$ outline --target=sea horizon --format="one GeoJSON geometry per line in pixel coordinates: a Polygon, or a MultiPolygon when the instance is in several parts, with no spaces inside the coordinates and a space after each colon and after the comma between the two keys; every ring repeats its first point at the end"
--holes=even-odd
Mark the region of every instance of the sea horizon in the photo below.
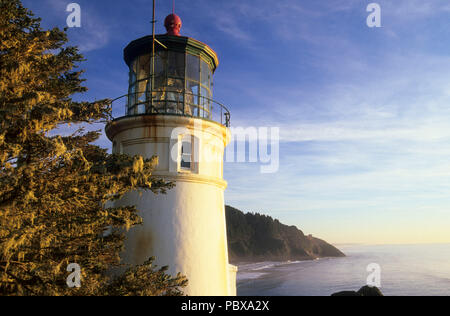
{"type": "Polygon", "coordinates": [[[417,242],[409,243],[367,243],[363,242],[359,243],[329,243],[335,247],[357,246],[401,246],[422,245],[446,245],[444,244],[450,245],[450,241],[448,242],[425,242],[421,243],[417,242]]]}

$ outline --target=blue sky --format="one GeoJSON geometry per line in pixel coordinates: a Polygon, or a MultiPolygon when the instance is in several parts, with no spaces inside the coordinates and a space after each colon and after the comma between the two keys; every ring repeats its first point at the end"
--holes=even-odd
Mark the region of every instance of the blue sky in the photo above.
{"type": "MultiPolygon", "coordinates": [[[[226,203],[243,210],[264,213],[334,243],[405,243],[450,242],[450,45],[450,2],[443,0],[424,1],[416,0],[377,1],[381,7],[382,28],[368,28],[366,6],[373,1],[353,0],[314,1],[292,0],[271,1],[267,0],[176,0],[176,12],[183,20],[182,35],[193,37],[210,45],[218,54],[221,63],[215,75],[214,99],[226,104],[232,111],[232,126],[280,127],[280,170],[274,174],[260,174],[258,164],[225,163],[225,177],[229,184],[226,194],[226,203]]],[[[90,100],[116,97],[127,93],[128,70],[122,58],[123,49],[131,40],[150,34],[151,0],[107,1],[78,0],[82,10],[82,28],[69,30],[71,43],[79,46],[88,61],[82,64],[90,91],[82,97],[90,100]]],[[[71,1],[57,0],[23,0],[24,4],[43,18],[43,27],[64,26],[68,13],[64,10],[71,1]]],[[[172,0],[159,0],[157,5],[158,33],[164,33],[162,22],[171,11],[172,0]]],[[[110,147],[109,141],[103,136],[100,145],[110,147]]]]}

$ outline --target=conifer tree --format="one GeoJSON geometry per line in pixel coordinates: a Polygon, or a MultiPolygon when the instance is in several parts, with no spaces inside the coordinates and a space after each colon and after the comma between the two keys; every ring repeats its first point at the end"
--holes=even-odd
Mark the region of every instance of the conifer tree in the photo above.
{"type": "Polygon", "coordinates": [[[107,208],[108,201],[117,200],[130,190],[150,190],[156,193],[164,193],[172,185],[151,177],[158,158],[146,160],[137,156],[113,155],[92,143],[99,138],[100,131],[86,131],[80,128],[70,136],[51,136],[51,132],[64,125],[92,124],[110,120],[109,101],[87,102],[74,102],[70,96],[86,91],[78,65],[83,59],[76,47],[68,46],[66,32],[59,29],[43,30],[38,19],[17,0],[0,0],[0,295],[180,295],[187,281],[180,275],[173,277],[164,274],[167,268],[157,269],[150,260],[141,266],[131,268],[111,281],[106,272],[119,265],[125,231],[142,221],[134,207],[107,208]],[[69,274],[66,267],[71,263],[77,263],[81,269],[81,288],[69,288],[65,282],[69,274]]]}

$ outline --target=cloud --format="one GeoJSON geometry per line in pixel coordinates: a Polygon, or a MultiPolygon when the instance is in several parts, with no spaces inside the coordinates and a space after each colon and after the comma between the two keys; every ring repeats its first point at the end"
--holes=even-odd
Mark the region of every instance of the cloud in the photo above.
{"type": "Polygon", "coordinates": [[[361,126],[357,128],[343,127],[350,124],[342,123],[343,126],[331,124],[300,125],[293,127],[281,129],[281,141],[291,142],[314,141],[335,141],[368,140],[408,140],[425,141],[446,140],[450,139],[450,131],[448,126],[435,126],[433,125],[421,127],[404,129],[399,128],[381,129],[375,129],[371,130],[361,126]]]}
{"type": "MultiPolygon", "coordinates": [[[[354,233],[353,239],[362,240],[366,237],[358,230],[364,222],[373,217],[372,222],[381,225],[387,221],[396,221],[403,213],[416,214],[417,219],[426,222],[434,215],[441,223],[450,222],[450,218],[444,211],[450,202],[448,191],[450,187],[450,127],[449,123],[450,111],[450,62],[446,56],[418,51],[400,54],[390,51],[375,54],[378,58],[359,60],[360,73],[353,71],[359,67],[348,67],[353,63],[351,54],[341,56],[340,63],[334,63],[325,54],[320,67],[331,74],[332,80],[322,85],[302,85],[295,81],[283,86],[272,85],[264,86],[265,82],[259,81],[242,89],[242,93],[249,94],[257,106],[252,108],[248,116],[234,113],[234,122],[243,126],[279,126],[281,131],[280,172],[269,177],[258,174],[257,167],[249,164],[239,166],[231,164],[226,165],[225,177],[229,182],[226,197],[229,203],[248,210],[259,211],[269,214],[282,214],[286,219],[301,218],[301,227],[309,226],[314,233],[322,234],[333,240],[342,240],[348,229],[354,233]],[[318,214],[316,220],[328,220],[332,214],[338,214],[333,232],[327,231],[310,221],[303,221],[312,212],[318,214]],[[349,211],[359,214],[346,222],[349,211]]],[[[373,232],[373,240],[382,240],[383,232],[382,226],[373,232]]]]}
{"type": "Polygon", "coordinates": [[[109,27],[97,13],[86,4],[81,6],[82,14],[82,28],[70,28],[69,33],[70,39],[79,46],[80,51],[84,53],[100,49],[104,47],[108,44],[110,40],[110,36],[111,32],[109,27]]]}
{"type": "MultiPolygon", "coordinates": [[[[101,16],[97,8],[91,3],[85,0],[77,1],[81,8],[81,28],[70,28],[68,32],[71,45],[77,45],[81,52],[85,53],[103,48],[110,42],[111,29],[101,16]]],[[[66,22],[67,16],[71,13],[66,11],[67,6],[70,2],[63,0],[45,0],[45,4],[35,8],[38,12],[45,9],[45,18],[44,22],[49,25],[58,25],[62,28],[67,27],[66,22]]]]}
{"type": "Polygon", "coordinates": [[[239,23],[238,19],[235,15],[223,13],[217,17],[216,24],[217,29],[236,39],[243,41],[251,41],[251,35],[242,28],[242,23],[239,23]]]}
{"type": "Polygon", "coordinates": [[[406,21],[416,21],[416,22],[420,19],[426,19],[432,16],[437,15],[444,13],[449,10],[449,6],[448,1],[444,0],[427,1],[415,0],[411,0],[389,1],[383,0],[379,3],[382,6],[383,14],[391,18],[391,17],[396,19],[398,23],[403,23],[406,21]]]}

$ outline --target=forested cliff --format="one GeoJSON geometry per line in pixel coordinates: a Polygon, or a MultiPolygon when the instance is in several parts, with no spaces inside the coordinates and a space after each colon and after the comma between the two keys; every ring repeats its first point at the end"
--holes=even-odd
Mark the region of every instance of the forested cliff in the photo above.
{"type": "Polygon", "coordinates": [[[294,226],[288,226],[281,223],[276,219],[264,215],[249,213],[246,214],[230,206],[226,206],[227,231],[230,262],[235,263],[241,262],[264,261],[310,260],[325,257],[340,257],[345,256],[342,252],[333,246],[322,240],[311,236],[305,236],[301,230],[294,226]]]}

